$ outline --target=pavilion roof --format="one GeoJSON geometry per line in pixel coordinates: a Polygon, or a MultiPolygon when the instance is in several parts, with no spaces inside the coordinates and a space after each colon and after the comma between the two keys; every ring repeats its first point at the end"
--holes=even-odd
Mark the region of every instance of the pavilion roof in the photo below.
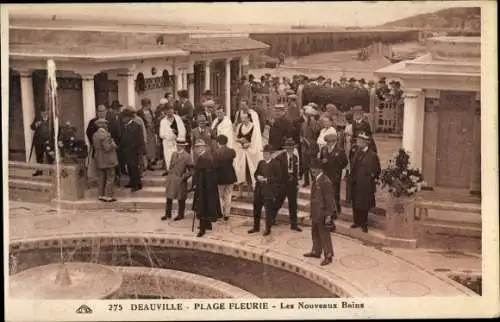
{"type": "Polygon", "coordinates": [[[14,58],[57,58],[63,60],[71,60],[108,61],[120,61],[131,60],[141,58],[150,58],[170,56],[187,56],[189,53],[181,49],[173,47],[153,45],[149,46],[140,45],[134,46],[123,46],[119,47],[96,43],[90,43],[83,45],[69,44],[64,46],[57,44],[10,44],[10,56],[14,58]]]}
{"type": "Polygon", "coordinates": [[[193,53],[213,53],[218,52],[233,51],[256,50],[269,48],[269,45],[259,41],[246,37],[212,37],[208,38],[188,38],[177,45],[184,50],[193,53]]]}

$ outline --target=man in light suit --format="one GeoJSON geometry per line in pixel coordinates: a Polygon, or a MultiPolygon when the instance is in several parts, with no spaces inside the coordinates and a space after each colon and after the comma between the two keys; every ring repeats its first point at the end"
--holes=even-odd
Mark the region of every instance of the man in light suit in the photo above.
{"type": "Polygon", "coordinates": [[[333,247],[329,227],[333,220],[332,215],[336,209],[334,195],[334,189],[332,183],[328,177],[323,171],[323,166],[320,160],[314,158],[311,163],[311,170],[314,180],[311,190],[310,208],[312,240],[313,243],[311,252],[304,254],[304,257],[321,258],[321,253],[324,252],[324,258],[319,265],[323,266],[331,263],[334,255],[333,247]]]}

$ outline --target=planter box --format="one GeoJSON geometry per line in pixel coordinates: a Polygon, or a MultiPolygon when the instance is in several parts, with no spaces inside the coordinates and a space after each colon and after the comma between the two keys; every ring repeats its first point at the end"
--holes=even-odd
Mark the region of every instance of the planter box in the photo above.
{"type": "Polygon", "coordinates": [[[388,194],[386,200],[385,229],[384,229],[386,237],[390,237],[406,239],[415,239],[416,234],[414,213],[415,215],[415,199],[412,197],[401,197],[397,198],[388,194]]]}

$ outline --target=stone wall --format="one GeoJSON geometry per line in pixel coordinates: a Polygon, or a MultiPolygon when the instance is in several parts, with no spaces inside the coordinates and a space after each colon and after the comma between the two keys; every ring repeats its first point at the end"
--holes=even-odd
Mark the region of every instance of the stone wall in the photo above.
{"type": "Polygon", "coordinates": [[[263,42],[271,46],[268,50],[267,54],[273,57],[278,57],[281,52],[285,53],[288,56],[306,56],[314,53],[335,51],[352,50],[366,47],[375,42],[394,43],[414,41],[418,41],[419,31],[337,31],[335,32],[320,32],[288,33],[254,33],[250,34],[250,38],[263,42]]]}

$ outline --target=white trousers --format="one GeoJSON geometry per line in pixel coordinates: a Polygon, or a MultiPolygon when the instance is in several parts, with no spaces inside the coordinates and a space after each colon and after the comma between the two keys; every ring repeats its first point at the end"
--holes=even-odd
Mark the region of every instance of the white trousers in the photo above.
{"type": "Polygon", "coordinates": [[[227,185],[220,185],[218,186],[220,201],[221,209],[224,216],[229,216],[230,214],[232,197],[233,189],[233,184],[229,184],[227,185]]]}

